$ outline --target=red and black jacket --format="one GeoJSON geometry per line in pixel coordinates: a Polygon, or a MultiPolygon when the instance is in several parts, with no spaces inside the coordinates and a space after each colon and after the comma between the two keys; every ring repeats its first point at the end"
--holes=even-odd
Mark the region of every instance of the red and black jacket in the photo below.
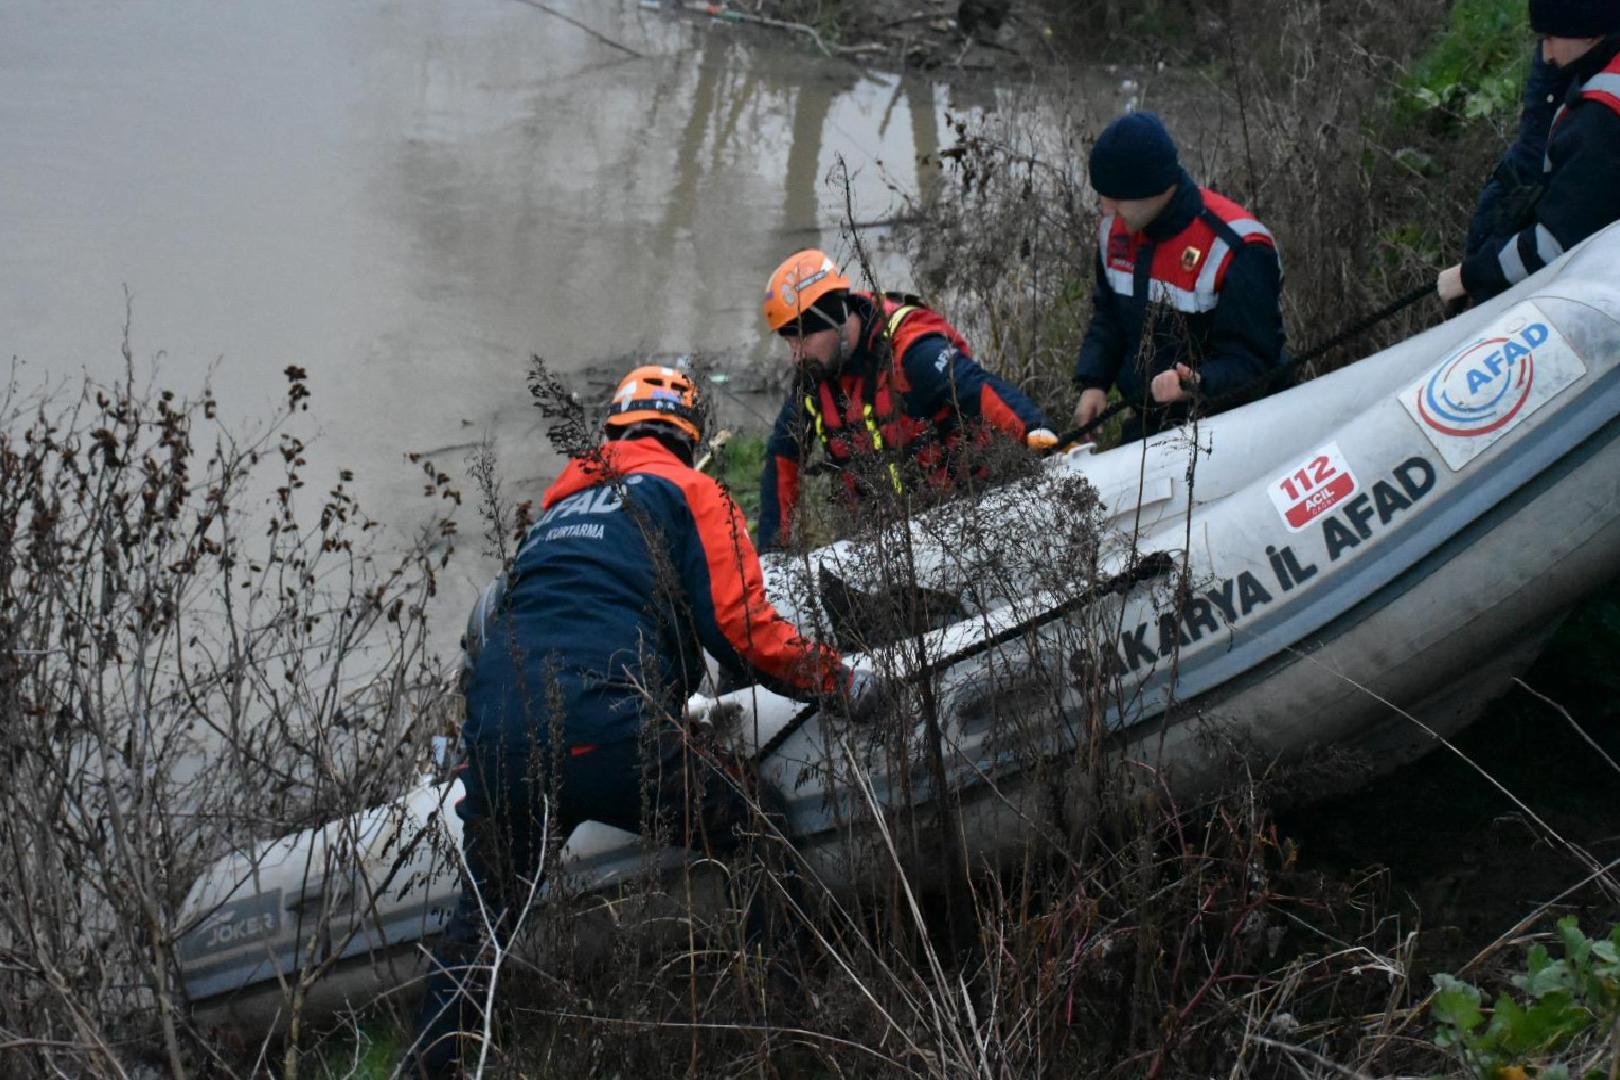
{"type": "Polygon", "coordinates": [[[1199,373],[1200,397],[1223,408],[1266,393],[1266,379],[1284,364],[1284,336],[1280,304],[1281,268],[1272,234],[1241,206],[1209,189],[1200,189],[1186,173],[1167,207],[1141,233],[1134,233],[1115,215],[1104,216],[1099,228],[1098,277],[1093,296],[1093,316],[1079,353],[1074,378],[1080,390],[1118,388],[1123,399],[1137,406],[1141,432],[1150,434],[1185,419],[1190,406],[1184,401],[1166,409],[1152,404],[1149,389],[1153,377],[1182,362],[1199,373]]]}
{"type": "Polygon", "coordinates": [[[1543,161],[1542,190],[1533,208],[1533,220],[1515,232],[1490,238],[1461,264],[1462,281],[1470,299],[1477,303],[1491,298],[1551,263],[1565,251],[1620,218],[1620,35],[1611,35],[1568,68],[1572,80],[1563,103],[1552,120],[1543,161]]]}
{"type": "Polygon", "coordinates": [[[806,639],[778,613],[765,594],[762,572],[742,514],[716,481],[688,466],[653,438],[607,443],[599,454],[574,460],[545,496],[543,517],[530,529],[514,561],[505,595],[485,618],[483,640],[467,680],[467,743],[499,739],[519,747],[547,741],[555,724],[569,744],[606,744],[636,737],[648,710],[678,712],[704,675],[702,649],[733,670],[752,671],[767,687],[802,699],[840,690],[840,658],[836,652],[806,639]]]}
{"type": "Polygon", "coordinates": [[[873,482],[902,489],[906,476],[922,475],[934,488],[949,488],[958,481],[959,450],[966,440],[982,445],[997,430],[1022,443],[1029,430],[1048,425],[1042,412],[1018,390],[973,360],[966,339],[942,316],[911,297],[852,293],[850,305],[863,324],[863,340],[836,375],[796,389],[782,407],[768,443],[761,488],[760,547],[769,550],[786,542],[798,498],[800,467],[809,449],[818,442],[834,465],[842,467],[847,493],[859,499],[873,482]]]}

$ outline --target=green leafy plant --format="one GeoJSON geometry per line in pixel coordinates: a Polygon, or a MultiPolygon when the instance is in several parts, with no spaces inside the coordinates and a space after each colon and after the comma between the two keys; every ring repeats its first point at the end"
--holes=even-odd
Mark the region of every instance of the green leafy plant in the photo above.
{"type": "Polygon", "coordinates": [[[411,1034],[409,1030],[382,1019],[376,1019],[361,1026],[335,1030],[318,1048],[312,1074],[320,1080],[385,1080],[393,1075],[411,1034]]]}
{"type": "Polygon", "coordinates": [[[1517,112],[1519,92],[1525,77],[1531,39],[1524,4],[1518,0],[1461,0],[1451,10],[1447,28],[1413,66],[1402,87],[1400,111],[1409,122],[1426,113],[1443,113],[1471,120],[1509,118],[1517,112]]]}
{"type": "Polygon", "coordinates": [[[1448,973],[1436,975],[1431,1011],[1439,1026],[1433,1039],[1439,1047],[1453,1053],[1470,1075],[1490,1080],[1532,1076],[1546,1080],[1610,1077],[1620,1050],[1612,1041],[1620,1018],[1620,924],[1604,939],[1588,939],[1571,915],[1556,924],[1564,955],[1556,960],[1540,943],[1529,949],[1525,973],[1514,975],[1511,981],[1521,994],[1501,993],[1487,1012],[1481,989],[1448,973]]]}
{"type": "Polygon", "coordinates": [[[744,513],[751,526],[757,526],[760,508],[760,478],[765,459],[766,438],[758,433],[738,433],[724,447],[719,475],[744,513]]]}

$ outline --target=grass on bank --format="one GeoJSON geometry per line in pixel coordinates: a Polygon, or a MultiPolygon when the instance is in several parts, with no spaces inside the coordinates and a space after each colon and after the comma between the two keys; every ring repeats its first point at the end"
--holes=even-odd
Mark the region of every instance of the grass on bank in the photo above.
{"type": "Polygon", "coordinates": [[[721,464],[717,477],[722,481],[747,518],[751,530],[757,534],[760,506],[760,480],[765,458],[766,435],[761,432],[736,432],[727,443],[720,456],[721,464]]]}
{"type": "MultiPolygon", "coordinates": [[[[761,480],[766,457],[767,432],[746,430],[733,433],[719,455],[720,465],[710,470],[725,486],[744,514],[752,537],[757,541],[761,503],[761,480]]],[[[828,474],[800,474],[801,491],[795,529],[801,544],[817,547],[837,539],[839,510],[834,494],[834,478],[828,474]]],[[[811,457],[812,463],[820,459],[818,454],[811,457]]]]}
{"type": "Polygon", "coordinates": [[[1397,119],[1410,122],[1426,115],[1460,116],[1464,120],[1510,120],[1517,115],[1520,95],[1528,71],[1532,37],[1523,0],[1459,0],[1450,12],[1446,29],[1412,67],[1401,87],[1397,119]]]}
{"type": "Polygon", "coordinates": [[[329,1037],[319,1050],[319,1056],[311,1070],[311,1075],[321,1080],[385,1080],[396,1075],[410,1032],[402,1026],[377,1020],[329,1037]]]}

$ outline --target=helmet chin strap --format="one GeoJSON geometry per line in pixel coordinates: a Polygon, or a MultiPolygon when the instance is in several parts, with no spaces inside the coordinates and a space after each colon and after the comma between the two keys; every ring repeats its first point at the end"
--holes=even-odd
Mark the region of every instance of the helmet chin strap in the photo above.
{"type": "Polygon", "coordinates": [[[853,355],[859,335],[849,333],[850,322],[855,316],[846,299],[841,306],[842,316],[836,318],[824,309],[807,313],[807,318],[812,315],[824,325],[820,333],[830,328],[836,334],[836,350],[825,362],[802,357],[798,360],[798,369],[801,376],[815,382],[838,374],[853,355]]]}
{"type": "Polygon", "coordinates": [[[841,370],[853,354],[855,350],[855,340],[859,335],[849,333],[851,321],[855,316],[846,297],[843,303],[844,318],[837,325],[838,346],[834,364],[834,370],[841,370]]]}
{"type": "Polygon", "coordinates": [[[801,363],[801,370],[812,382],[838,375],[843,370],[855,351],[855,347],[846,335],[843,324],[838,329],[837,345],[835,353],[824,363],[811,360],[801,363]]]}
{"type": "Polygon", "coordinates": [[[839,328],[838,348],[835,362],[836,368],[842,369],[853,354],[855,347],[846,332],[847,322],[839,328]]]}

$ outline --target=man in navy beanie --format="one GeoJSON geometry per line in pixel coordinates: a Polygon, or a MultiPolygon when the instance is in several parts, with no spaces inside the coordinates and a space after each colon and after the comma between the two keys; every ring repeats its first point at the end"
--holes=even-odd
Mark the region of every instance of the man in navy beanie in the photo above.
{"type": "MultiPolygon", "coordinates": [[[[1471,231],[1468,253],[1461,263],[1439,273],[1437,291],[1443,300],[1482,302],[1515,285],[1559,257],[1563,252],[1620,217],[1620,0],[1529,0],[1531,29],[1542,36],[1540,57],[1562,77],[1563,89],[1545,136],[1545,149],[1540,170],[1522,178],[1509,213],[1496,215],[1483,239],[1471,231]]],[[[1538,123],[1529,110],[1537,104],[1527,97],[1520,138],[1538,123]]]]}
{"type": "Polygon", "coordinates": [[[1100,134],[1089,158],[1091,184],[1100,197],[1098,276],[1093,295],[1093,312],[1073,375],[1081,394],[1074,416],[1076,425],[1088,423],[1105,408],[1111,386],[1136,408],[1122,435],[1127,442],[1177,425],[1197,412],[1206,415],[1265,395],[1284,361],[1280,297],[1281,267],[1272,233],[1239,205],[1209,189],[1200,188],[1182,168],[1175,143],[1156,114],[1136,111],[1116,119],[1100,134]]]}

